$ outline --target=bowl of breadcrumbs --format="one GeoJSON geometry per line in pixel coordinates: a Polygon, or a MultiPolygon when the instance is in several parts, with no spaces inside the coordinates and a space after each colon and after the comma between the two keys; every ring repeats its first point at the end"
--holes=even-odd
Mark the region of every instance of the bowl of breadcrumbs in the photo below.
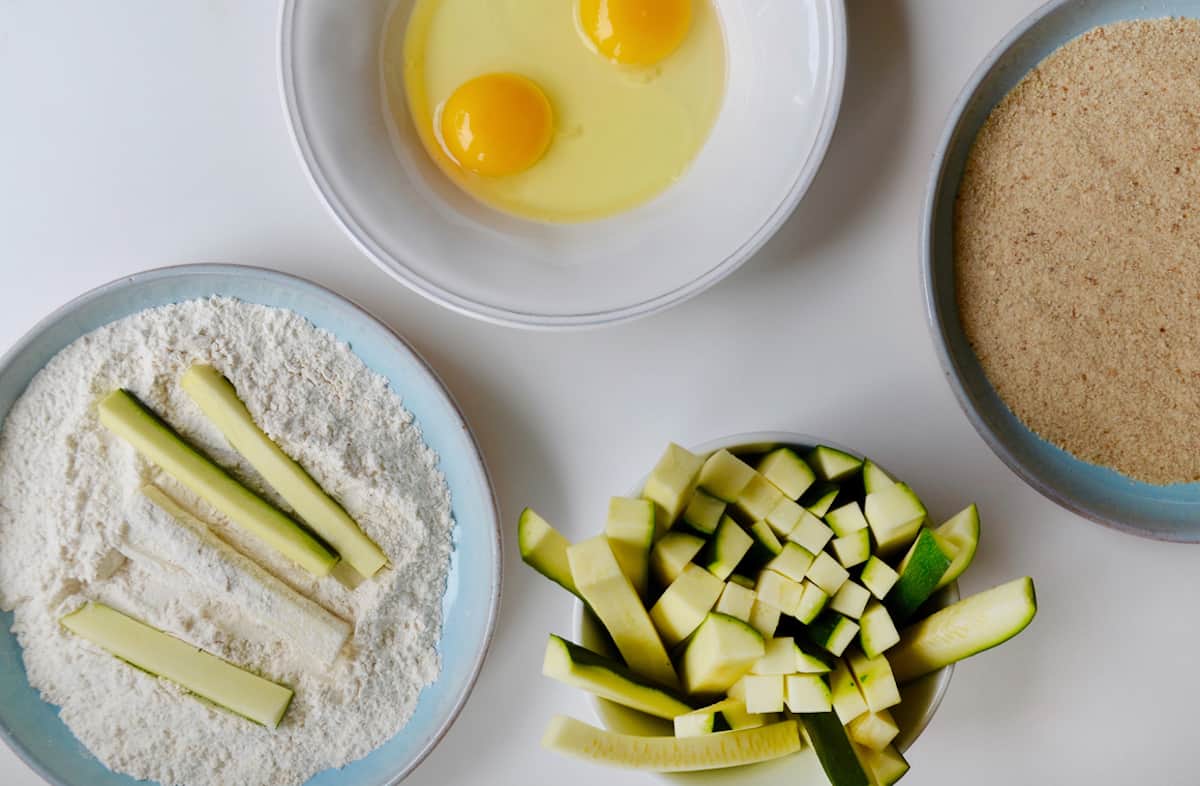
{"type": "Polygon", "coordinates": [[[1024,21],[997,46],[973,76],[955,107],[935,165],[925,211],[924,272],[929,317],[945,373],[969,418],[994,451],[1021,477],[1052,500],[1093,520],[1141,535],[1180,541],[1200,541],[1200,2],[1070,1],[1052,2],[1024,21]]]}

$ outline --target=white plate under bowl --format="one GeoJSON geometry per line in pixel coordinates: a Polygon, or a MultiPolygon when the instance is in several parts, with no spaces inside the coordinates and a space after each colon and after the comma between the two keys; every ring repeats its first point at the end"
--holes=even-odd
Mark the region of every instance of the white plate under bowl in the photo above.
{"type": "MultiPolygon", "coordinates": [[[[682,773],[659,774],[662,779],[685,786],[829,786],[829,781],[813,750],[807,747],[798,754],[758,764],[724,769],[682,773]]],[[[951,665],[901,687],[902,704],[891,709],[901,731],[894,744],[903,752],[908,749],[929,724],[949,687],[955,666],[951,665]]],[[[779,446],[788,446],[803,452],[821,443],[862,458],[859,453],[837,443],[817,437],[789,432],[753,432],[716,439],[691,449],[698,454],[705,455],[723,448],[736,453],[760,453],[779,446]]],[[[626,708],[604,699],[589,696],[596,717],[605,728],[622,733],[640,735],[671,735],[673,731],[671,723],[626,708]]],[[[603,652],[608,647],[600,623],[578,602],[574,606],[573,629],[576,640],[586,647],[603,652]]],[[[944,607],[960,599],[958,584],[954,582],[929,600],[934,607],[944,607]]],[[[640,495],[644,478],[628,493],[632,496],[640,495]]]]}
{"type": "Polygon", "coordinates": [[[558,328],[600,325],[647,315],[681,302],[720,281],[758,250],[789,216],[815,176],[834,129],[844,82],[847,43],[844,0],[766,1],[715,0],[725,31],[728,69],[725,102],[707,144],[683,178],[654,201],[614,217],[580,224],[548,224],[513,218],[481,205],[449,182],[426,155],[408,118],[390,133],[381,90],[380,43],[388,13],[407,15],[414,0],[284,0],[280,28],[280,75],[285,110],[300,156],[321,198],[358,246],[382,269],[407,286],[446,307],[487,321],[525,327],[558,328]]]}

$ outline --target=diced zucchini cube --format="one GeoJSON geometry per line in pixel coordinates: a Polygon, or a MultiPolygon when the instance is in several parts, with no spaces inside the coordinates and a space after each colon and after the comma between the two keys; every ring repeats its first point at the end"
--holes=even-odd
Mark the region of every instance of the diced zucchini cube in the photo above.
{"type": "Polygon", "coordinates": [[[894,786],[910,769],[909,764],[894,746],[890,745],[882,751],[873,751],[861,745],[856,748],[860,760],[872,779],[871,783],[880,786],[894,786]]]}
{"type": "Polygon", "coordinates": [[[847,730],[851,739],[870,750],[878,752],[886,749],[899,734],[899,728],[891,714],[886,709],[878,712],[867,712],[857,717],[847,725],[847,730]]]}
{"type": "Polygon", "coordinates": [[[837,484],[821,482],[815,485],[803,496],[799,503],[819,518],[823,518],[835,505],[842,493],[841,487],[837,484]]]}
{"type": "Polygon", "coordinates": [[[858,472],[863,464],[863,460],[842,451],[826,446],[818,446],[806,456],[807,462],[819,478],[828,482],[840,482],[849,478],[858,472]]]}
{"type": "Polygon", "coordinates": [[[738,496],[734,506],[747,521],[756,521],[765,520],[779,502],[785,499],[783,493],[764,477],[756,472],[738,496]]]}
{"type": "Polygon", "coordinates": [[[757,521],[750,526],[749,533],[754,541],[748,554],[745,556],[743,566],[751,570],[759,570],[783,551],[783,545],[773,531],[765,521],[757,521]]]}
{"type": "Polygon", "coordinates": [[[860,575],[860,580],[872,593],[878,600],[883,600],[898,580],[900,575],[879,557],[871,556],[863,568],[860,575]]]}
{"type": "Polygon", "coordinates": [[[766,517],[767,522],[779,537],[787,537],[799,523],[805,512],[804,508],[794,501],[784,497],[766,517]]]}
{"type": "Polygon", "coordinates": [[[757,599],[761,602],[771,605],[787,614],[794,615],[801,602],[803,591],[802,585],[782,575],[771,570],[764,570],[760,573],[756,591],[757,599]]]}
{"type": "Polygon", "coordinates": [[[641,496],[655,503],[657,536],[664,534],[679,516],[694,491],[704,461],[703,457],[694,454],[671,442],[647,479],[641,496]]]}
{"type": "Polygon", "coordinates": [[[655,543],[651,551],[651,572],[658,583],[662,586],[668,586],[677,579],[685,567],[701,550],[706,543],[703,539],[690,533],[672,531],[667,533],[655,543]]]}
{"type": "Polygon", "coordinates": [[[711,535],[716,529],[726,510],[726,503],[701,489],[697,489],[688,503],[682,514],[682,519],[690,528],[703,535],[711,535]]]}
{"type": "Polygon", "coordinates": [[[793,615],[802,624],[811,624],[824,609],[829,600],[830,596],[811,581],[805,580],[802,585],[803,589],[801,600],[793,615]]]}
{"type": "Polygon", "coordinates": [[[870,658],[877,657],[887,650],[899,643],[900,637],[893,620],[885,607],[877,600],[872,600],[867,606],[860,619],[860,643],[865,654],[870,658]]]}
{"type": "Polygon", "coordinates": [[[717,602],[726,585],[723,581],[696,564],[687,564],[680,576],[665,590],[650,611],[650,615],[666,647],[673,647],[692,633],[704,620],[707,614],[717,602]]]}
{"type": "Polygon", "coordinates": [[[697,557],[696,561],[722,580],[727,579],[755,542],[731,517],[724,516],[716,531],[697,557]]]}
{"type": "Polygon", "coordinates": [[[805,461],[790,448],[782,447],[769,453],[760,460],[757,470],[791,499],[796,501],[815,482],[815,474],[805,461]]]}
{"type": "Polygon", "coordinates": [[[679,663],[680,676],[685,690],[690,695],[720,694],[729,690],[765,652],[762,635],[745,623],[727,615],[710,613],[687,643],[679,663]]]}
{"type": "Polygon", "coordinates": [[[900,577],[885,602],[893,620],[903,625],[935,591],[943,576],[951,565],[951,558],[942,549],[933,533],[927,529],[921,529],[915,541],[898,568],[900,577]]]}
{"type": "Polygon", "coordinates": [[[757,598],[754,591],[731,581],[725,585],[715,608],[717,612],[731,616],[750,623],[754,604],[757,598]]]}
{"type": "Polygon", "coordinates": [[[914,540],[927,517],[927,511],[917,496],[904,483],[896,483],[886,488],[867,495],[864,504],[865,514],[881,555],[893,553],[905,547],[914,540]]]}
{"type": "Polygon", "coordinates": [[[831,671],[834,660],[831,656],[818,650],[805,641],[799,640],[796,643],[796,662],[794,671],[798,673],[813,674],[826,674],[831,671]]]}
{"type": "Polygon", "coordinates": [[[831,546],[838,561],[843,567],[850,568],[866,562],[870,557],[870,531],[863,529],[833,540],[831,546]]]}
{"type": "Polygon", "coordinates": [[[871,596],[868,590],[851,580],[847,580],[832,598],[830,608],[851,618],[858,619],[862,616],[871,596]]]}
{"type": "Polygon", "coordinates": [[[728,704],[722,709],[722,714],[727,724],[731,730],[736,730],[756,728],[766,725],[773,716],[766,714],[749,712],[743,701],[735,699],[727,699],[728,704]]]}
{"type": "Polygon", "coordinates": [[[814,560],[814,555],[806,549],[793,542],[788,542],[782,546],[781,552],[769,562],[766,567],[783,575],[788,578],[798,582],[804,579],[814,560]]]}
{"type": "Polygon", "coordinates": [[[752,666],[751,673],[761,675],[784,675],[796,673],[797,648],[793,637],[782,637],[765,640],[765,655],[752,666]]]}
{"type": "Polygon", "coordinates": [[[742,678],[745,695],[744,700],[747,711],[756,714],[776,712],[782,712],[784,707],[784,696],[785,684],[783,675],[758,675],[748,674],[742,678]]]}
{"type": "Polygon", "coordinates": [[[966,508],[953,516],[934,530],[934,535],[940,547],[952,560],[951,567],[940,580],[937,588],[941,589],[956,580],[969,566],[973,560],[978,544],[980,532],[980,521],[977,506],[973,503],[966,508]]]}
{"type": "Polygon", "coordinates": [[[787,536],[788,540],[797,544],[814,554],[821,552],[833,537],[833,531],[823,522],[810,512],[805,511],[797,524],[787,536]]]}
{"type": "Polygon", "coordinates": [[[847,663],[843,660],[839,660],[830,676],[830,683],[833,708],[844,726],[868,711],[868,707],[857,683],[847,663]]]}
{"type": "Polygon", "coordinates": [[[737,573],[733,573],[727,580],[728,582],[736,584],[752,591],[755,589],[757,583],[755,579],[750,578],[749,576],[737,573]]]}
{"type": "Polygon", "coordinates": [[[751,626],[761,633],[765,637],[774,635],[780,622],[781,612],[778,608],[770,604],[760,601],[756,599],[751,611],[750,622],[751,626]]]}
{"type": "Polygon", "coordinates": [[[864,489],[867,495],[882,490],[894,484],[896,481],[876,464],[870,460],[865,460],[862,470],[864,489]]]}
{"type": "Polygon", "coordinates": [[[899,704],[901,699],[897,685],[889,662],[885,656],[869,658],[864,653],[852,652],[849,657],[849,664],[870,711],[877,712],[899,704]]]}
{"type": "Polygon", "coordinates": [[[696,711],[676,716],[673,721],[675,737],[681,738],[701,736],[714,733],[721,730],[719,726],[722,717],[719,709],[715,709],[722,703],[718,703],[696,711]]]}
{"type": "Polygon", "coordinates": [[[815,558],[806,575],[807,578],[819,587],[827,594],[831,596],[835,595],[849,577],[848,571],[843,567],[831,556],[827,553],[821,552],[815,558]]]}
{"type": "Polygon", "coordinates": [[[794,674],[785,677],[785,700],[788,710],[794,713],[810,713],[829,712],[832,707],[832,700],[831,691],[824,678],[818,674],[794,674]]]}
{"type": "Polygon", "coordinates": [[[746,487],[757,474],[754,469],[728,451],[723,449],[712,454],[704,463],[699,475],[699,486],[714,496],[728,503],[734,503],[746,487]]]}
{"type": "Polygon", "coordinates": [[[827,610],[811,623],[808,629],[808,634],[814,642],[835,656],[840,657],[857,635],[859,631],[859,625],[851,619],[831,610],[827,610]]]}
{"type": "Polygon", "coordinates": [[[869,525],[857,502],[852,502],[827,512],[825,520],[838,537],[843,537],[855,532],[867,529],[869,525]]]}

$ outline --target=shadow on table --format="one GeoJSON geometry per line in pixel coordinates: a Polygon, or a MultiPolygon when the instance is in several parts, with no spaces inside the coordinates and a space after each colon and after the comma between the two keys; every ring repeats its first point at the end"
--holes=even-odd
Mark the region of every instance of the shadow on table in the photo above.
{"type": "Polygon", "coordinates": [[[847,3],[849,49],[845,93],[835,133],[821,169],[796,212],[759,254],[753,266],[764,267],[815,256],[869,205],[900,160],[897,154],[911,130],[913,80],[911,46],[905,0],[873,0],[847,3]]]}

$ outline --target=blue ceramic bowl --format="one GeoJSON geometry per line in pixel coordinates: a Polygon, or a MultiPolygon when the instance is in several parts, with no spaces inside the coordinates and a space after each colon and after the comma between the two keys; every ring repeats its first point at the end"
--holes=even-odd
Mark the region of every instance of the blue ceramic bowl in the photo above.
{"type": "MultiPolygon", "coordinates": [[[[37,326],[0,360],[0,421],[37,372],[60,350],[87,332],[143,309],[213,295],[231,296],[249,302],[290,309],[349,344],[367,366],[386,377],[420,425],[425,441],[436,451],[452,495],[455,545],[443,605],[444,621],[439,650],[443,664],[438,679],[422,692],[414,716],[400,733],[365,758],[338,770],[329,770],[312,777],[307,786],[382,786],[398,783],[434,748],[458,715],[478,675],[493,632],[500,594],[501,557],[498,515],[491,485],[476,443],[454,401],[428,365],[401,338],[358,306],[315,284],[280,273],[238,266],[194,265],[143,272],[98,288],[61,308],[37,326]]],[[[17,641],[10,631],[12,614],[1,614],[0,623],[0,735],[40,776],[56,786],[132,786],[145,782],[111,772],[87,752],[58,717],[57,708],[42,701],[28,683],[17,641]]]]}
{"type": "Polygon", "coordinates": [[[929,321],[944,372],[967,416],[991,448],[1024,480],[1053,501],[1092,520],[1137,535],[1175,541],[1200,542],[1200,482],[1161,487],[1134,481],[1108,469],[1085,463],[1038,437],[1014,416],[992,388],[962,330],[957,306],[953,254],[953,216],[955,199],[970,146],[992,109],[1034,66],[1061,45],[1096,26],[1128,19],[1174,16],[1200,17],[1200,0],[1054,0],[1025,19],[995,47],[972,76],[955,105],[939,149],[927,197],[922,245],[924,283],[929,321]]]}

